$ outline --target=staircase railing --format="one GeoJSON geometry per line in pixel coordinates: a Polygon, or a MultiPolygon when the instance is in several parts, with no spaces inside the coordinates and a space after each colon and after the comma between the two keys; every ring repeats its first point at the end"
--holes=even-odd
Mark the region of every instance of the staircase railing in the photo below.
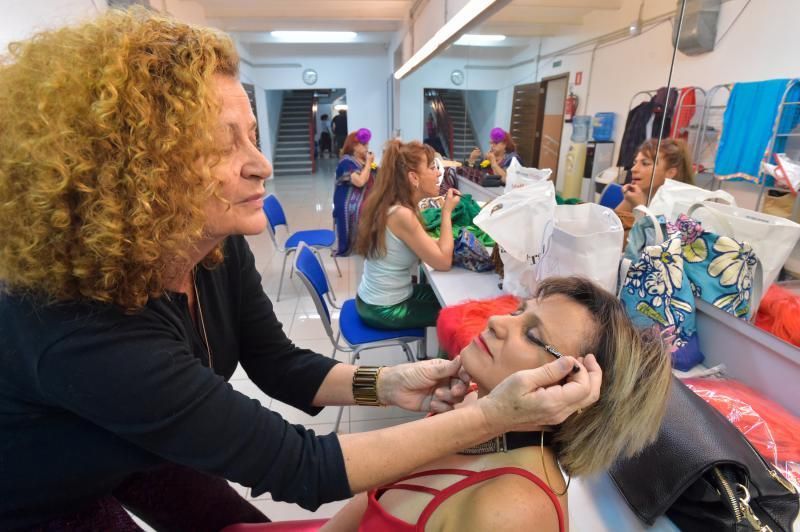
{"type": "Polygon", "coordinates": [[[444,132],[450,158],[455,158],[454,143],[454,126],[450,116],[441,97],[437,93],[431,97],[431,104],[434,112],[433,116],[437,131],[444,132]]]}
{"type": "Polygon", "coordinates": [[[317,98],[314,94],[313,94],[311,101],[309,120],[309,150],[312,166],[312,174],[316,172],[316,147],[315,143],[316,133],[317,98]]]}

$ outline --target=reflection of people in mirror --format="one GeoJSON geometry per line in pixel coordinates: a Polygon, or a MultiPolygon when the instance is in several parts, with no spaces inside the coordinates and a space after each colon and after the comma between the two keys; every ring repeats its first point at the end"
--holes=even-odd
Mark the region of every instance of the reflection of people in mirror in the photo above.
{"type": "Polygon", "coordinates": [[[520,158],[516,151],[516,145],[508,132],[498,127],[494,127],[490,133],[490,149],[486,153],[485,158],[481,161],[481,148],[475,147],[470,154],[467,163],[469,166],[481,168],[487,172],[498,176],[503,183],[505,183],[506,171],[513,159],[517,159],[521,163],[520,158]]]}
{"type": "Polygon", "coordinates": [[[646,141],[638,148],[632,169],[632,181],[623,187],[624,199],[615,209],[625,229],[627,241],[627,234],[634,222],[633,209],[640,205],[647,205],[648,201],[664,183],[666,179],[672,179],[685,183],[694,184],[694,175],[691,156],[685,141],[678,139],[662,139],[658,157],[658,163],[654,169],[655,156],[658,143],[657,139],[651,139],[646,141]]]}
{"type": "Polygon", "coordinates": [[[327,114],[323,114],[320,118],[320,130],[318,142],[319,146],[318,157],[320,158],[332,156],[332,139],[329,124],[329,117],[327,114]]]}
{"type": "Polygon", "coordinates": [[[355,497],[322,530],[516,530],[563,531],[568,529],[567,497],[569,482],[562,477],[561,469],[570,475],[589,475],[605,470],[620,455],[633,455],[655,439],[664,411],[671,378],[670,358],[659,335],[649,330],[644,337],[631,323],[617,297],[590,282],[573,276],[543,280],[536,296],[510,315],[491,316],[486,329],[461,351],[462,363],[477,384],[477,396],[485,396],[510,374],[521,369],[539,367],[563,353],[578,355],[584,365],[576,376],[597,364],[605,371],[599,402],[569,417],[564,423],[545,431],[510,433],[500,442],[492,440],[430,463],[401,480],[355,497]]]}

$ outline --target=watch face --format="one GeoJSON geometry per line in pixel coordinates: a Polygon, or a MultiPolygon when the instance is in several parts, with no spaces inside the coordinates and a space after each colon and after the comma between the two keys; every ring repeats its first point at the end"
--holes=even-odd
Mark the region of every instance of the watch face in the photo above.
{"type": "Polygon", "coordinates": [[[317,72],[312,69],[307,69],[302,73],[302,78],[305,84],[312,85],[316,83],[317,79],[317,72]]]}
{"type": "Polygon", "coordinates": [[[455,85],[460,85],[463,83],[464,79],[464,75],[462,71],[458,70],[453,70],[450,77],[451,78],[451,82],[455,85]]]}

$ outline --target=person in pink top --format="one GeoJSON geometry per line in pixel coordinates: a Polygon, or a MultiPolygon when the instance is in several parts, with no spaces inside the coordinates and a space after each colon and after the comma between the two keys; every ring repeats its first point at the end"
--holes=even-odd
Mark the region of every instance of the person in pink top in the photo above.
{"type": "Polygon", "coordinates": [[[565,355],[576,356],[588,368],[599,365],[604,374],[599,401],[577,412],[558,425],[527,432],[512,432],[430,463],[396,482],[357,496],[322,528],[323,531],[396,531],[471,530],[512,531],[523,530],[568,531],[567,495],[570,475],[591,475],[608,468],[616,457],[633,455],[655,439],[663,416],[671,378],[670,358],[659,334],[639,331],[632,325],[617,297],[587,280],[575,277],[551,278],[541,283],[536,295],[511,314],[490,317],[487,328],[461,352],[462,363],[477,385],[477,397],[485,396],[514,371],[539,367],[565,355]]]}

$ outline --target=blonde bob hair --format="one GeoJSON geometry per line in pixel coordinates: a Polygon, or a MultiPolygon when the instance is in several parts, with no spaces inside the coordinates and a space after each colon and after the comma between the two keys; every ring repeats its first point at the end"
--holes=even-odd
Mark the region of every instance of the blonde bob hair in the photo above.
{"type": "Polygon", "coordinates": [[[596,403],[571,416],[558,427],[554,435],[555,447],[559,463],[569,474],[580,475],[593,474],[608,468],[618,457],[634,455],[656,439],[665,410],[671,378],[671,359],[660,336],[652,331],[640,331],[634,327],[618,298],[590,281],[577,277],[554,277],[545,280],[538,287],[534,297],[541,299],[554,295],[564,295],[587,309],[593,318],[595,335],[585,340],[582,352],[594,354],[603,371],[600,397],[596,403]]]}
{"type": "MultiPolygon", "coordinates": [[[[180,23],[142,9],[128,11],[110,10],[96,19],[78,26],[43,32],[26,41],[11,44],[0,65],[0,281],[6,291],[36,294],[48,301],[84,300],[115,304],[131,312],[141,308],[149,298],[163,294],[167,264],[186,257],[189,248],[202,237],[205,205],[218,186],[211,169],[221,155],[214,139],[220,102],[211,82],[214,75],[238,76],[238,56],[230,39],[213,30],[180,23]]],[[[207,265],[221,262],[222,258],[220,246],[205,259],[207,265]]]]}

